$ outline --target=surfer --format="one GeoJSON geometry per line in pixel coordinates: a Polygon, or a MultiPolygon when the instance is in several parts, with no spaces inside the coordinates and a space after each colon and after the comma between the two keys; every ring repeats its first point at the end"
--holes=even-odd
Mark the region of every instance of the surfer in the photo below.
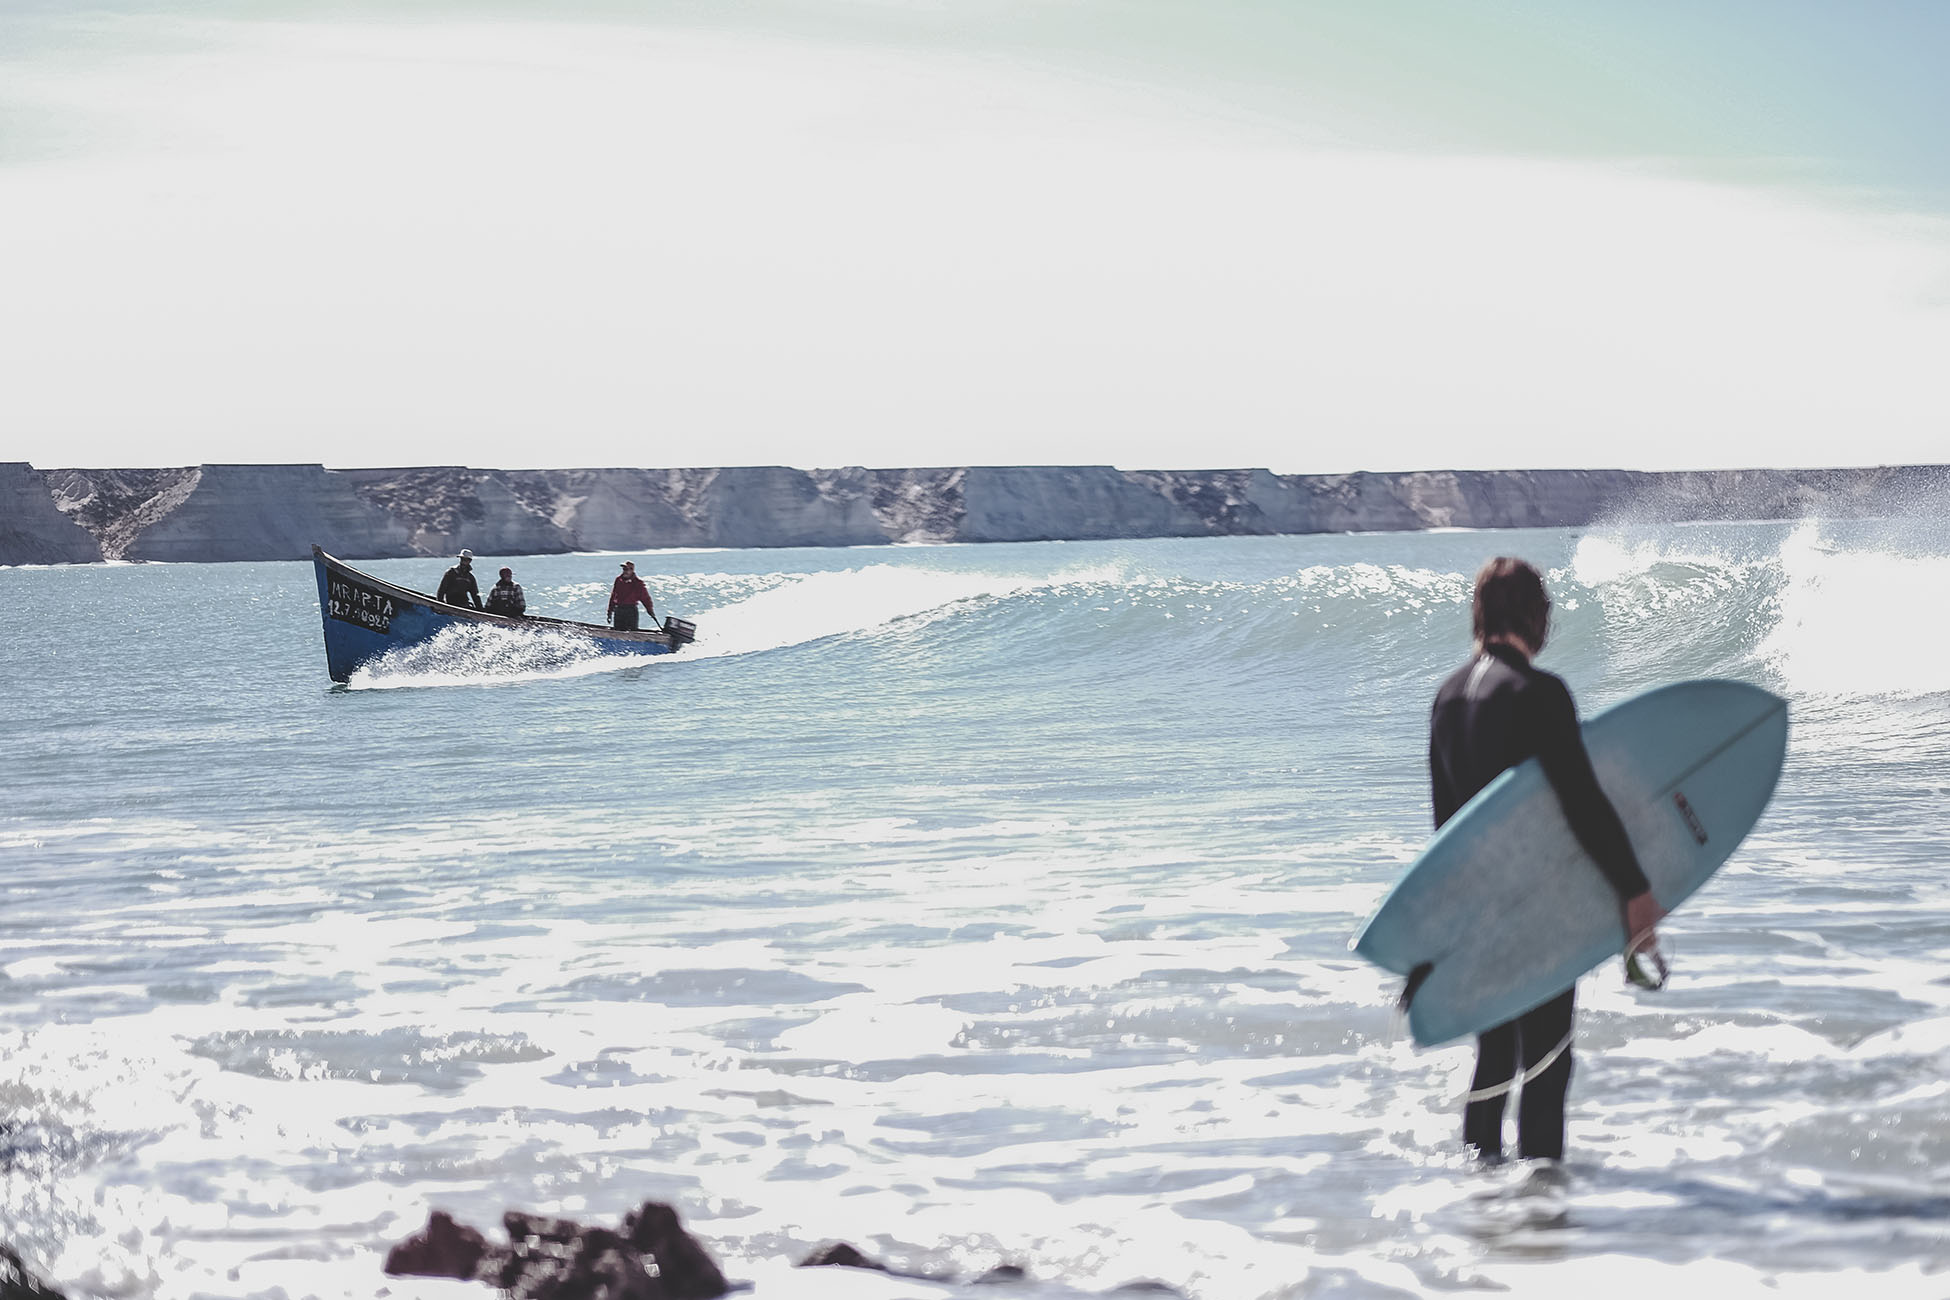
{"type": "MultiPolygon", "coordinates": [[[[1601,869],[1620,901],[1631,952],[1656,946],[1656,924],[1664,913],[1653,896],[1616,810],[1599,786],[1581,736],[1574,700],[1562,679],[1531,664],[1546,643],[1551,605],[1542,577],[1532,565],[1510,556],[1487,562],[1475,577],[1473,606],[1475,655],[1440,686],[1432,711],[1429,754],[1435,821],[1438,829],[1502,771],[1537,756],[1580,844],[1601,869]]],[[[1518,1118],[1519,1153],[1525,1159],[1562,1159],[1564,1143],[1564,1101],[1571,1073],[1575,985],[1536,1007],[1479,1035],[1477,1062],[1464,1115],[1464,1142],[1485,1159],[1501,1158],[1504,1105],[1514,1080],[1521,1084],[1518,1118]]]]}

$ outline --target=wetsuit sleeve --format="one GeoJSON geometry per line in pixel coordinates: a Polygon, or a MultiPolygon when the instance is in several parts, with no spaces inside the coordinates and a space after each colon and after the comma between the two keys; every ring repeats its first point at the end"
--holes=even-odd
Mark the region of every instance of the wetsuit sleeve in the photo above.
{"type": "Polygon", "coordinates": [[[1442,714],[1438,706],[1431,713],[1428,757],[1431,788],[1431,796],[1435,827],[1439,829],[1458,811],[1461,801],[1456,798],[1454,787],[1441,756],[1439,736],[1442,714]]]}
{"type": "Polygon", "coordinates": [[[1572,831],[1585,851],[1593,858],[1622,902],[1650,889],[1616,810],[1598,783],[1579,730],[1575,707],[1567,688],[1557,678],[1539,674],[1525,692],[1529,724],[1535,728],[1536,754],[1559,799],[1572,831]]]}

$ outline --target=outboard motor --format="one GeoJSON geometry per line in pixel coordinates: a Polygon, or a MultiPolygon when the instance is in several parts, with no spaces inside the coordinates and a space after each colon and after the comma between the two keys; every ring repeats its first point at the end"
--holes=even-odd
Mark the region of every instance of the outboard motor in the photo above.
{"type": "Polygon", "coordinates": [[[663,621],[662,629],[671,639],[674,648],[689,644],[695,640],[695,626],[692,622],[667,615],[663,621]]]}

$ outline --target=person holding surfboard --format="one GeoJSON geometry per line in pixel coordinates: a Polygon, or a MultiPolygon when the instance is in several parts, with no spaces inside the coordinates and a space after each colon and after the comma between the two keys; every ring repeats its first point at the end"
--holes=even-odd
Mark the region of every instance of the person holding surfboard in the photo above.
{"type": "MultiPolygon", "coordinates": [[[[1472,618],[1476,653],[1441,685],[1432,710],[1429,755],[1435,821],[1438,829],[1498,775],[1534,756],[1538,759],[1580,844],[1602,872],[1619,901],[1629,942],[1627,954],[1656,950],[1656,925],[1665,913],[1653,896],[1618,814],[1598,783],[1582,739],[1575,703],[1564,680],[1531,664],[1546,644],[1551,604],[1540,572],[1520,558],[1496,557],[1483,566],[1475,577],[1472,618]]],[[[1507,1093],[1521,1085],[1518,1113],[1519,1153],[1525,1159],[1562,1159],[1564,1145],[1564,1101],[1571,1075],[1575,984],[1528,1011],[1478,1035],[1478,1057],[1464,1116],[1464,1142],[1484,1159],[1500,1159],[1507,1093]]]]}

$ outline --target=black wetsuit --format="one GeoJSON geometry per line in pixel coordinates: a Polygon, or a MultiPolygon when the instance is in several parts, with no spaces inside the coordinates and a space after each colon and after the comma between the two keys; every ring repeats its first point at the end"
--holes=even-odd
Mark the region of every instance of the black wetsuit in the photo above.
{"type": "MultiPolygon", "coordinates": [[[[1531,666],[1519,652],[1493,644],[1442,683],[1432,711],[1429,753],[1435,820],[1438,828],[1502,771],[1537,756],[1562,805],[1573,832],[1623,901],[1646,891],[1648,885],[1618,816],[1597,782],[1583,744],[1573,700],[1562,679],[1531,666]]],[[[1564,1100],[1573,1067],[1568,1043],[1574,1015],[1574,987],[1513,1020],[1481,1034],[1472,1094],[1502,1086],[1515,1076],[1520,1058],[1526,1074],[1564,1043],[1556,1059],[1523,1086],[1519,1110],[1519,1151],[1524,1158],[1561,1158],[1564,1144],[1564,1100]]],[[[1468,1102],[1464,1122],[1464,1140],[1484,1155],[1499,1156],[1506,1093],[1468,1102]]]]}
{"type": "Polygon", "coordinates": [[[470,567],[457,564],[446,571],[436,592],[436,600],[451,605],[481,609],[481,603],[477,583],[470,567]]]}

